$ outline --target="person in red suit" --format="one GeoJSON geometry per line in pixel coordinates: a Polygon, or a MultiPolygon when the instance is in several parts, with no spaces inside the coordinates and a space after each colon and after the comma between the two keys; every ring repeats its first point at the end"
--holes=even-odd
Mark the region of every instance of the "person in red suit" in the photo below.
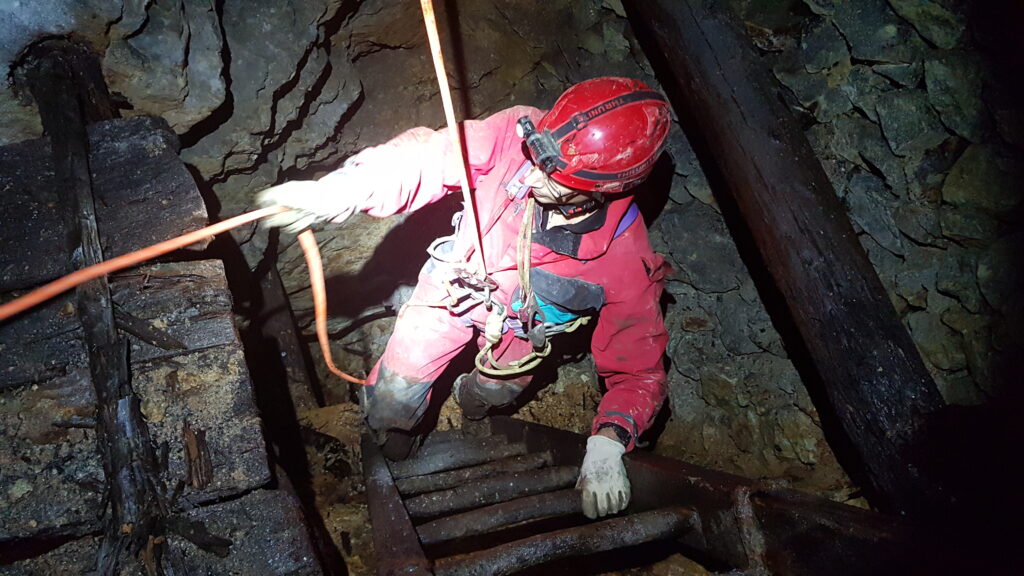
{"type": "MultiPolygon", "coordinates": [[[[412,431],[425,413],[432,384],[458,353],[471,344],[479,348],[475,370],[458,378],[452,391],[466,419],[482,419],[492,408],[510,405],[531,380],[533,368],[543,362],[553,336],[594,321],[591,349],[596,368],[607,388],[594,419],[579,480],[585,514],[593,518],[622,510],[630,499],[630,485],[621,458],[651,424],[667,393],[663,356],[668,341],[659,302],[668,265],[651,249],[645,224],[631,193],[649,174],[664,145],[671,121],[665,96],[637,80],[607,77],[584,81],[568,89],[547,112],[528,106],[511,107],[482,120],[466,120],[462,126],[486,275],[474,268],[475,222],[457,221],[455,234],[435,241],[411,298],[401,309],[385,352],[367,378],[372,389],[365,421],[390,459],[407,458],[419,445],[412,431]]],[[[272,223],[296,232],[317,221],[340,223],[357,210],[379,217],[415,211],[460,188],[462,154],[453,149],[446,131],[418,127],[353,156],[340,169],[318,180],[289,182],[262,192],[260,203],[294,208],[276,217],[272,223]]]]}

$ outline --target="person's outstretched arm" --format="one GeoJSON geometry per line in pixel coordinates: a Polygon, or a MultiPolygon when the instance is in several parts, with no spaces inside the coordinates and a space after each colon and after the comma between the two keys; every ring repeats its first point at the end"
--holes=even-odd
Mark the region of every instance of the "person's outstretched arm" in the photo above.
{"type": "MultiPolygon", "coordinates": [[[[384,144],[368,148],[348,159],[342,167],[318,180],[290,182],[264,190],[259,196],[260,205],[287,205],[295,210],[275,217],[269,224],[287,226],[288,231],[297,231],[317,221],[342,222],[358,210],[377,217],[412,212],[438,200],[461,187],[461,154],[453,152],[447,129],[435,130],[419,127],[404,132],[384,144]]],[[[519,117],[529,114],[534,109],[520,106],[499,112],[483,120],[469,120],[461,123],[468,160],[470,185],[493,169],[509,138],[515,138],[515,124],[519,117]]]]}

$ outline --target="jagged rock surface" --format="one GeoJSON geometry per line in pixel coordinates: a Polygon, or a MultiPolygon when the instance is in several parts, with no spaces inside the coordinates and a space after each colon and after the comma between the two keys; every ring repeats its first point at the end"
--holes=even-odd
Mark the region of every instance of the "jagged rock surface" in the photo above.
{"type": "Polygon", "coordinates": [[[143,4],[126,2],[120,18],[110,29],[108,46],[104,56],[103,68],[110,89],[124,97],[133,108],[147,114],[163,116],[177,133],[184,133],[224,103],[226,91],[222,54],[224,46],[220,23],[213,0],[162,0],[143,4]]]}
{"type": "Polygon", "coordinates": [[[956,404],[980,404],[990,400],[989,393],[1016,378],[1004,359],[1020,353],[1020,348],[1001,348],[990,338],[990,329],[1007,334],[1013,315],[1006,308],[1010,285],[1019,290],[1024,284],[1009,271],[1020,268],[1009,255],[1024,196],[1016,182],[1021,167],[1011,159],[1017,151],[995,136],[986,95],[999,93],[999,80],[964,33],[966,23],[954,2],[899,0],[848,3],[825,0],[804,0],[816,17],[805,23],[802,47],[771,55],[778,78],[817,121],[808,128],[808,137],[830,174],[838,194],[842,195],[864,246],[947,401],[956,404]],[[854,107],[837,115],[822,114],[818,105],[828,90],[815,90],[805,77],[821,67],[839,67],[835,39],[821,32],[833,24],[839,30],[852,57],[866,63],[856,63],[842,88],[854,107]]]}

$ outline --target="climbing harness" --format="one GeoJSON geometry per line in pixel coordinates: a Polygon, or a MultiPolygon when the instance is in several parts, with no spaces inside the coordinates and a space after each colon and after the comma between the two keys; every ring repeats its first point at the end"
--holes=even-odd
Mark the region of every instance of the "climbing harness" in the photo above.
{"type": "Polygon", "coordinates": [[[493,351],[500,341],[506,328],[507,310],[503,307],[492,308],[485,324],[485,344],[475,358],[475,366],[479,372],[488,376],[509,376],[521,374],[537,366],[551,351],[551,345],[543,332],[543,324],[534,324],[533,320],[537,311],[536,304],[530,284],[529,273],[531,258],[532,231],[535,211],[535,201],[532,196],[527,198],[523,219],[517,237],[516,254],[516,265],[520,287],[520,309],[517,315],[520,322],[524,322],[528,337],[538,326],[540,331],[529,337],[532,349],[528,354],[503,366],[494,358],[493,351]]]}
{"type": "Polygon", "coordinates": [[[512,305],[514,316],[510,316],[504,306],[492,308],[485,324],[485,344],[475,358],[475,367],[482,374],[493,377],[509,377],[524,373],[534,368],[551,353],[552,346],[549,336],[558,333],[572,332],[589,322],[590,316],[579,316],[566,323],[545,322],[545,314],[533,290],[530,277],[532,265],[532,235],[536,210],[535,200],[532,196],[527,198],[524,216],[517,236],[516,265],[519,282],[519,299],[512,305]],[[493,353],[505,331],[510,329],[518,337],[527,339],[531,345],[532,350],[521,358],[502,364],[498,362],[493,353]]]}
{"type": "MultiPolygon", "coordinates": [[[[560,333],[570,333],[589,323],[591,316],[583,315],[557,319],[561,322],[548,321],[567,315],[539,299],[533,290],[530,275],[532,260],[530,251],[535,211],[535,201],[531,196],[526,202],[526,212],[517,240],[517,269],[520,285],[518,296],[511,306],[513,314],[507,314],[504,309],[492,310],[485,327],[485,346],[476,356],[475,366],[480,372],[489,376],[507,377],[517,375],[536,367],[543,358],[549,355],[551,350],[550,337],[560,333]],[[533,349],[524,357],[501,366],[492,355],[505,329],[511,329],[517,337],[528,339],[533,349]]],[[[613,240],[623,234],[639,216],[639,210],[636,204],[632,203],[618,224],[613,234],[613,240]]]]}

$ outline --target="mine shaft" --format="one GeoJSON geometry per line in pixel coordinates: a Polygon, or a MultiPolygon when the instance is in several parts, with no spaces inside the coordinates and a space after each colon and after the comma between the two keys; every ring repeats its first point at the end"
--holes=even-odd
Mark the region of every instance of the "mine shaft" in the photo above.
{"type": "Polygon", "coordinates": [[[0,4],[0,38],[7,71],[0,108],[0,574],[181,575],[709,575],[1010,574],[1022,570],[1011,460],[1020,440],[1024,299],[1021,80],[1014,72],[1022,10],[1012,2],[759,0],[413,1],[57,0],[0,4]]]}

